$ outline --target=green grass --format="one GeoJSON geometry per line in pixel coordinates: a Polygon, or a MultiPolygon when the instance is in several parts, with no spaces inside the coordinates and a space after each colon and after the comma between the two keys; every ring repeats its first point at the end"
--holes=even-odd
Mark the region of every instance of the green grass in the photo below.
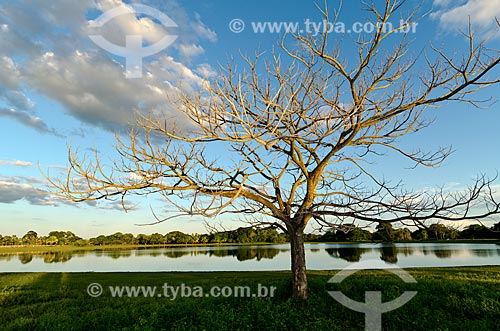
{"type": "Polygon", "coordinates": [[[406,284],[392,274],[382,271],[362,271],[351,276],[340,284],[326,283],[336,271],[309,271],[310,299],[305,303],[289,299],[290,275],[286,272],[126,273],[22,273],[0,274],[0,330],[6,330],[348,330],[364,330],[364,315],[345,308],[328,295],[327,290],[339,290],[355,300],[364,302],[364,291],[382,290],[384,301],[392,300],[407,290],[415,290],[419,293],[408,303],[397,310],[383,314],[383,330],[468,330],[497,330],[500,319],[500,266],[490,267],[474,267],[407,269],[417,280],[418,284],[406,284]],[[191,287],[202,286],[206,292],[212,286],[250,286],[254,291],[259,284],[278,287],[274,298],[178,298],[174,301],[167,298],[112,298],[107,286],[161,286],[165,283],[174,286],[183,283],[191,287]],[[87,285],[95,282],[100,283],[105,290],[102,296],[94,299],[87,294],[87,285]]]}

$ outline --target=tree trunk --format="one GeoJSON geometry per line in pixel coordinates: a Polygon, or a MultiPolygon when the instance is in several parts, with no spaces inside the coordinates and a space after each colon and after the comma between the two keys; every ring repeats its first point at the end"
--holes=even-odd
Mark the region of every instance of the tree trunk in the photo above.
{"type": "Polygon", "coordinates": [[[308,293],[308,288],[306,270],[306,264],[304,242],[304,228],[291,225],[288,228],[290,238],[291,254],[292,287],[292,297],[301,299],[306,300],[308,293]]]}

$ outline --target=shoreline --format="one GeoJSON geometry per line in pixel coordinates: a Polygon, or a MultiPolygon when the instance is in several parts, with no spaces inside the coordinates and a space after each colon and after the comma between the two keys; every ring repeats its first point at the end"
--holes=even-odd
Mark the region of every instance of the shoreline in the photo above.
{"type": "MultiPolygon", "coordinates": [[[[138,250],[147,249],[170,248],[195,247],[213,247],[236,246],[259,246],[284,245],[290,243],[270,243],[260,242],[258,243],[215,243],[193,244],[171,244],[149,245],[141,245],[137,244],[125,245],[120,244],[114,245],[90,246],[78,246],[66,245],[60,246],[56,245],[52,246],[0,246],[0,254],[34,253],[47,252],[78,251],[98,251],[121,250],[138,250]]],[[[434,240],[424,241],[398,241],[389,243],[387,242],[332,242],[306,242],[305,244],[317,245],[322,244],[356,245],[359,244],[496,244],[500,245],[500,241],[492,239],[463,239],[461,240],[446,240],[438,241],[434,240]]]]}

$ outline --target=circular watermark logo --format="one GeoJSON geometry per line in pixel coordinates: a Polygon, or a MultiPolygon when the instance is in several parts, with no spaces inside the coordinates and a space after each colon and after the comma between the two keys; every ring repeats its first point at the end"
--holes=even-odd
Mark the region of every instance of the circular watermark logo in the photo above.
{"type": "Polygon", "coordinates": [[[101,296],[103,292],[103,290],[102,286],[98,283],[92,283],[87,286],[87,291],[88,295],[95,298],[101,296]]]}
{"type": "MultiPolygon", "coordinates": [[[[117,56],[125,57],[126,63],[126,74],[127,78],[138,78],[142,77],[142,63],[143,58],[158,53],[172,44],[177,39],[178,35],[166,35],[154,44],[143,47],[143,36],[139,35],[125,35],[125,46],[120,46],[112,43],[107,40],[101,35],[89,35],[89,38],[97,45],[103,49],[117,56]]],[[[142,4],[128,4],[119,6],[105,12],[96,19],[90,22],[89,27],[101,27],[109,21],[116,17],[128,14],[139,15],[137,14],[148,15],[159,21],[165,27],[177,27],[177,25],[173,20],[163,13],[156,9],[142,4]]]]}
{"type": "Polygon", "coordinates": [[[245,23],[242,19],[236,18],[229,22],[229,28],[231,32],[236,33],[240,33],[244,31],[245,27],[245,23]]]}
{"type": "MultiPolygon", "coordinates": [[[[358,302],[348,297],[340,291],[328,291],[329,295],[333,297],[338,302],[344,306],[355,311],[365,313],[365,331],[382,331],[382,314],[391,311],[398,309],[411,300],[417,293],[417,291],[406,291],[400,296],[392,301],[382,302],[382,291],[365,291],[365,302],[358,302]]],[[[343,269],[330,279],[328,283],[340,283],[353,274],[360,270],[373,269],[385,270],[396,275],[406,283],[416,283],[416,280],[407,272],[396,265],[392,265],[388,269],[388,265],[380,260],[367,260],[351,264],[343,269]]]]}

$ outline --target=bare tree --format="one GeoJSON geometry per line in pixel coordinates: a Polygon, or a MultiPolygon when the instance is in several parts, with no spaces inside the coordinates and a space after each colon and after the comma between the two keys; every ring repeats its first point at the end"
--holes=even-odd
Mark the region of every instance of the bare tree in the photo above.
{"type": "MultiPolygon", "coordinates": [[[[441,221],[483,219],[499,213],[500,205],[495,199],[490,180],[483,176],[463,192],[451,192],[441,189],[430,192],[410,192],[400,184],[393,185],[375,176],[369,169],[369,164],[386,149],[395,151],[420,166],[437,167],[451,152],[445,147],[434,152],[408,151],[397,145],[399,138],[430,125],[422,116],[427,108],[452,101],[479,104],[471,96],[478,90],[499,82],[493,71],[499,62],[498,51],[487,49],[485,39],[477,42],[471,30],[465,34],[467,49],[460,55],[448,56],[440,48],[431,47],[413,59],[409,53],[410,43],[403,27],[388,29],[386,24],[405,1],[386,0],[384,6],[366,5],[376,29],[353,40],[358,56],[341,55],[346,40],[330,44],[334,38],[327,32],[317,35],[298,35],[285,38],[267,61],[262,61],[263,54],[244,58],[245,68],[241,73],[232,65],[223,67],[217,79],[206,83],[199,93],[188,93],[180,86],[174,101],[175,108],[189,119],[190,129],[176,127],[167,116],[153,113],[141,116],[127,138],[118,138],[119,159],[109,168],[103,166],[99,157],[88,159],[69,149],[69,166],[66,176],[50,178],[56,193],[78,202],[103,199],[123,199],[130,194],[161,194],[175,213],[161,221],[184,215],[199,215],[210,218],[225,213],[234,213],[260,224],[273,224],[290,235],[293,297],[307,298],[307,285],[304,243],[304,230],[311,219],[328,228],[359,221],[370,223],[399,223],[424,227],[427,220],[441,221]],[[384,43],[390,39],[391,48],[385,49],[384,43]]],[[[335,23],[338,17],[323,9],[324,20],[335,23]]],[[[406,21],[416,20],[411,12],[406,21]]]]}

